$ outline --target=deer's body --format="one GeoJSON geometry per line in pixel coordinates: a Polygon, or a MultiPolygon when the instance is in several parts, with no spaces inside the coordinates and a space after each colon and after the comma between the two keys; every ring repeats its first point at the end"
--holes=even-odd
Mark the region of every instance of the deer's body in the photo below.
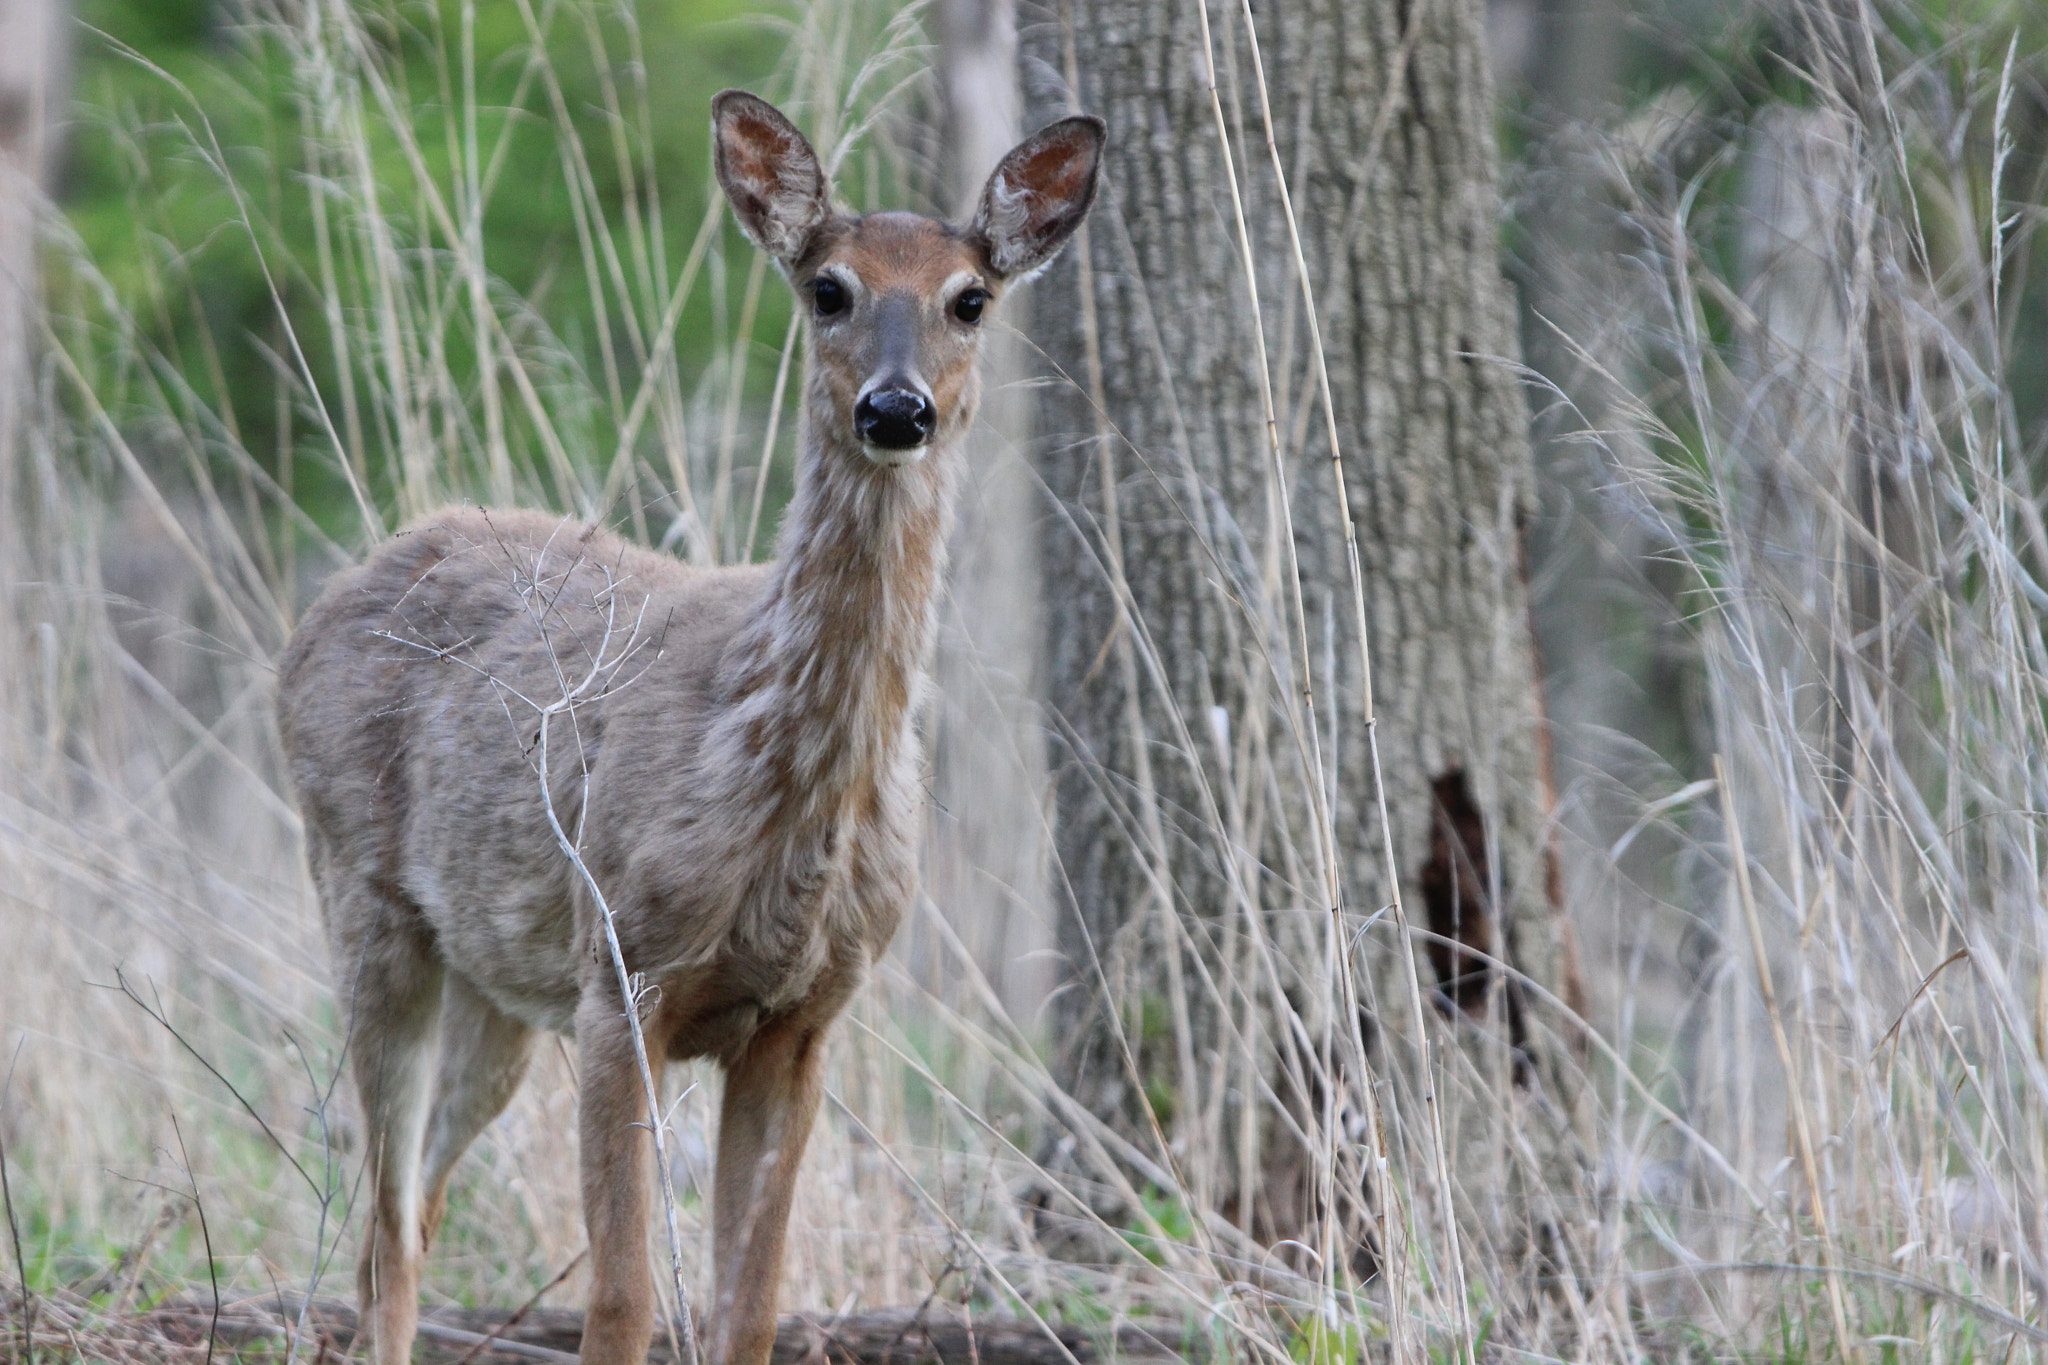
{"type": "Polygon", "coordinates": [[[919,755],[912,725],[932,640],[958,443],[975,413],[974,328],[987,301],[1058,250],[1092,200],[1101,125],[1069,119],[1022,145],[996,171],[974,226],[964,231],[909,215],[838,216],[807,143],[766,104],[730,93],[716,104],[720,176],[742,224],[812,304],[799,482],[773,565],[699,569],[548,514],[455,509],[425,518],[327,586],[281,659],[280,713],[350,1028],[351,1060],[366,1116],[371,1195],[359,1286],[375,1365],[403,1365],[415,1331],[421,1256],[439,1221],[452,1164],[518,1087],[537,1030],[574,1034],[578,1048],[583,1189],[595,1278],[582,1355],[592,1365],[641,1365],[651,1336],[649,1116],[627,1013],[595,900],[559,842],[569,838],[610,908],[627,969],[643,979],[642,1026],[650,1062],[711,1055],[726,1067],[715,1190],[716,1291],[708,1310],[711,1365],[762,1365],[773,1341],[783,1239],[797,1166],[820,1099],[824,1033],[894,932],[912,894],[919,755]]]}
{"type": "Polygon", "coordinates": [[[833,681],[864,673],[848,655],[889,654],[876,681],[904,696],[923,659],[929,611],[906,599],[891,603],[907,619],[875,627],[851,601],[786,630],[816,644],[807,668],[778,666],[773,633],[746,628],[777,613],[778,566],[701,570],[548,514],[460,509],[427,517],[335,582],[310,612],[283,666],[286,690],[321,687],[324,706],[291,730],[294,759],[301,770],[317,880],[393,887],[416,909],[442,963],[504,1015],[530,1027],[571,1033],[587,975],[610,976],[610,960],[575,950],[602,940],[547,819],[533,767],[538,721],[516,700],[560,693],[555,667],[579,673],[601,640],[622,657],[601,693],[550,723],[549,754],[557,819],[581,829],[580,853],[619,914],[627,961],[662,988],[663,1009],[645,1028],[674,1059],[717,1054],[752,1031],[719,1021],[751,1007],[773,1016],[809,994],[829,968],[863,965],[894,933],[912,858],[902,769],[917,762],[906,707],[870,696],[820,694],[833,681]],[[658,748],[613,740],[661,732],[658,748]],[[358,707],[324,705],[337,692],[359,698],[358,707]]]}

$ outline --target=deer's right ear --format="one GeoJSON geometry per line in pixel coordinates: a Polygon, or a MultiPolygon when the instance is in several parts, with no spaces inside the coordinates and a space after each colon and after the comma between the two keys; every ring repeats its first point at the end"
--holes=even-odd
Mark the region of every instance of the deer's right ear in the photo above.
{"type": "Polygon", "coordinates": [[[786,269],[802,256],[814,233],[830,214],[829,191],[816,154],[804,136],[774,106],[744,91],[726,90],[712,101],[716,174],[745,234],[786,269]]]}

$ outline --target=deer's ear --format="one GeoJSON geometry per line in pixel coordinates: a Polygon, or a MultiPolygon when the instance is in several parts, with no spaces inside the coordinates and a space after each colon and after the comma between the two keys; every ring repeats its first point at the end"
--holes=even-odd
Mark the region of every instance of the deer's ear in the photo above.
{"type": "Polygon", "coordinates": [[[726,90],[712,101],[716,174],[745,234],[785,268],[797,260],[830,212],[829,191],[816,154],[804,136],[774,106],[744,91],[726,90]]]}
{"type": "Polygon", "coordinates": [[[1007,280],[1028,275],[1047,264],[1082,223],[1096,195],[1106,124],[1094,116],[1075,116],[1049,125],[1008,153],[993,172],[983,193],[971,228],[995,273],[1007,280]]]}

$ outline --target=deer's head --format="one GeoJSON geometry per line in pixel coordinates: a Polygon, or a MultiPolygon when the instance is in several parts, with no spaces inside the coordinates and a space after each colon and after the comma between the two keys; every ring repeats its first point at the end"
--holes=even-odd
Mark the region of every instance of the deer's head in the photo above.
{"type": "Polygon", "coordinates": [[[978,338],[1007,289],[1045,266],[1079,226],[1095,196],[1106,125],[1096,117],[1069,117],[1043,129],[1010,152],[991,175],[971,224],[962,228],[910,213],[851,215],[835,209],[822,167],[805,137],[776,108],[745,92],[727,91],[713,101],[717,175],[742,228],[780,267],[810,317],[814,388],[821,386],[833,432],[882,467],[909,464],[961,432],[972,421],[976,398],[974,367],[978,338]]]}

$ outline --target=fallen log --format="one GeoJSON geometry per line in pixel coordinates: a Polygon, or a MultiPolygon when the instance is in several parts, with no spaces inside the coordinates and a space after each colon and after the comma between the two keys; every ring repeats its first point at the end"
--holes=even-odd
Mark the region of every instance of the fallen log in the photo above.
{"type": "MultiPolygon", "coordinates": [[[[889,1309],[845,1315],[789,1314],[780,1320],[772,1365],[1092,1365],[1106,1361],[1163,1362],[1188,1358],[1184,1332],[1132,1324],[1094,1330],[1070,1325],[1050,1326],[1012,1315],[966,1315],[951,1306],[934,1304],[922,1309],[889,1309]]],[[[354,1307],[336,1300],[314,1300],[309,1307],[293,1296],[223,1302],[216,1317],[213,1303],[186,1298],[170,1301],[148,1313],[149,1324],[171,1343],[202,1347],[210,1335],[228,1347],[288,1342],[304,1315],[304,1337],[297,1358],[311,1365],[345,1355],[356,1337],[354,1307]]],[[[422,1313],[417,1356],[428,1365],[575,1365],[584,1315],[575,1309],[534,1307],[517,1316],[502,1309],[443,1308],[422,1313]]],[[[658,1331],[648,1365],[676,1365],[665,1336],[658,1331]]]]}

